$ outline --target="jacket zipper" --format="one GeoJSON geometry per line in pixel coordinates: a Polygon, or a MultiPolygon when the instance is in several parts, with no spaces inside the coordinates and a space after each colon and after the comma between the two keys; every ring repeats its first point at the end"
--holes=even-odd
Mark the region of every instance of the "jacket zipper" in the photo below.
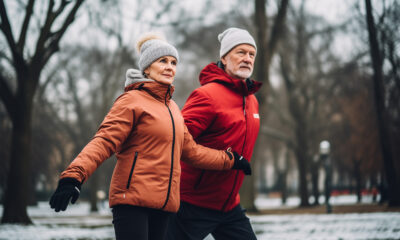
{"type": "Polygon", "coordinates": [[[173,172],[174,154],[175,136],[175,128],[174,119],[171,111],[167,103],[167,97],[170,92],[170,86],[169,85],[167,93],[165,97],[165,105],[167,108],[172,122],[173,134],[172,144],[171,157],[171,164],[169,182],[167,196],[165,202],[161,208],[162,209],[164,209],[168,202],[170,194],[172,177],[173,172]]]}
{"type": "MultiPolygon", "coordinates": [[[[246,143],[247,133],[247,125],[246,108],[246,99],[244,95],[243,98],[243,112],[245,120],[245,133],[244,140],[241,152],[241,155],[243,155],[245,143],[246,143]]],[[[238,174],[239,176],[239,170],[236,170],[236,173],[234,183],[232,189],[230,193],[221,210],[224,211],[230,199],[231,198],[235,188],[237,184],[238,174]]]]}
{"type": "Polygon", "coordinates": [[[133,161],[129,176],[126,188],[129,189],[131,181],[132,176],[136,162],[138,154],[138,152],[135,152],[134,160],[133,161]]]}

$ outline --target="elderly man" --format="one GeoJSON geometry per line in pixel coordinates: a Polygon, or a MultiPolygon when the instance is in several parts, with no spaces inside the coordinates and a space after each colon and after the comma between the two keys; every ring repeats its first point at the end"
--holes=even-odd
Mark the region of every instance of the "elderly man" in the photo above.
{"type": "MultiPolygon", "coordinates": [[[[250,79],[253,69],[257,49],[253,37],[245,30],[237,28],[229,28],[217,36],[221,44],[220,53],[220,61],[207,65],[201,72],[199,78],[201,86],[192,92],[182,110],[185,123],[197,143],[217,149],[226,149],[230,147],[247,159],[251,159],[260,124],[258,110],[258,102],[253,94],[261,88],[261,83],[250,79]]],[[[244,179],[244,173],[236,170],[218,171],[202,170],[181,162],[182,169],[180,194],[181,204],[178,213],[170,219],[168,236],[169,240],[186,239],[184,240],[204,239],[210,232],[215,239],[239,239],[248,240],[256,238],[249,221],[240,205],[239,191],[244,179]]]]}

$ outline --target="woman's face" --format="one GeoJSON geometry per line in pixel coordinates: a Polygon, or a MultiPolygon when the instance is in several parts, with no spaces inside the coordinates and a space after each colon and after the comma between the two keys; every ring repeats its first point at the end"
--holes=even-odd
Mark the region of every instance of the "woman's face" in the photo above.
{"type": "Polygon", "coordinates": [[[148,78],[152,79],[160,83],[168,85],[172,84],[174,80],[174,78],[176,71],[177,61],[174,57],[170,56],[163,56],[158,59],[151,64],[144,72],[148,78]]]}

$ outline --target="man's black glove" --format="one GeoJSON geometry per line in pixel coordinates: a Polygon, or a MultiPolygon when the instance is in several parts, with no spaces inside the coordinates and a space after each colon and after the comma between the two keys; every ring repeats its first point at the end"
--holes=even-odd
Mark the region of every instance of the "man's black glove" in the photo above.
{"type": "Polygon", "coordinates": [[[59,181],[58,186],[56,190],[51,197],[49,203],[52,209],[53,208],[54,208],[56,212],[63,211],[65,211],[70,201],[73,205],[76,202],[79,196],[81,187],[81,183],[77,180],[73,178],[64,178],[60,180],[59,181]]]}
{"type": "Polygon", "coordinates": [[[242,170],[246,175],[251,175],[251,168],[250,164],[244,157],[239,155],[237,152],[233,151],[234,152],[226,152],[232,154],[233,154],[234,162],[232,169],[242,170]]]}

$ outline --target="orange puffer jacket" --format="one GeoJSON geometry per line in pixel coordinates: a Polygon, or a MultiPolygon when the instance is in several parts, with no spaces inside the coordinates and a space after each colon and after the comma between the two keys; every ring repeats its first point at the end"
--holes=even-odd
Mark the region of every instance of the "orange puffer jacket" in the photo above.
{"type": "Polygon", "coordinates": [[[139,81],[127,86],[124,93],[117,99],[93,138],[62,174],[60,178],[71,177],[83,183],[97,168],[103,162],[115,152],[117,161],[113,174],[109,192],[109,201],[110,207],[120,204],[126,204],[164,210],[165,211],[174,212],[178,210],[180,202],[180,160],[199,168],[220,170],[231,169],[234,161],[222,150],[215,150],[196,144],[186,127],[178,106],[171,98],[173,87],[161,84],[154,81],[139,81]]]}

